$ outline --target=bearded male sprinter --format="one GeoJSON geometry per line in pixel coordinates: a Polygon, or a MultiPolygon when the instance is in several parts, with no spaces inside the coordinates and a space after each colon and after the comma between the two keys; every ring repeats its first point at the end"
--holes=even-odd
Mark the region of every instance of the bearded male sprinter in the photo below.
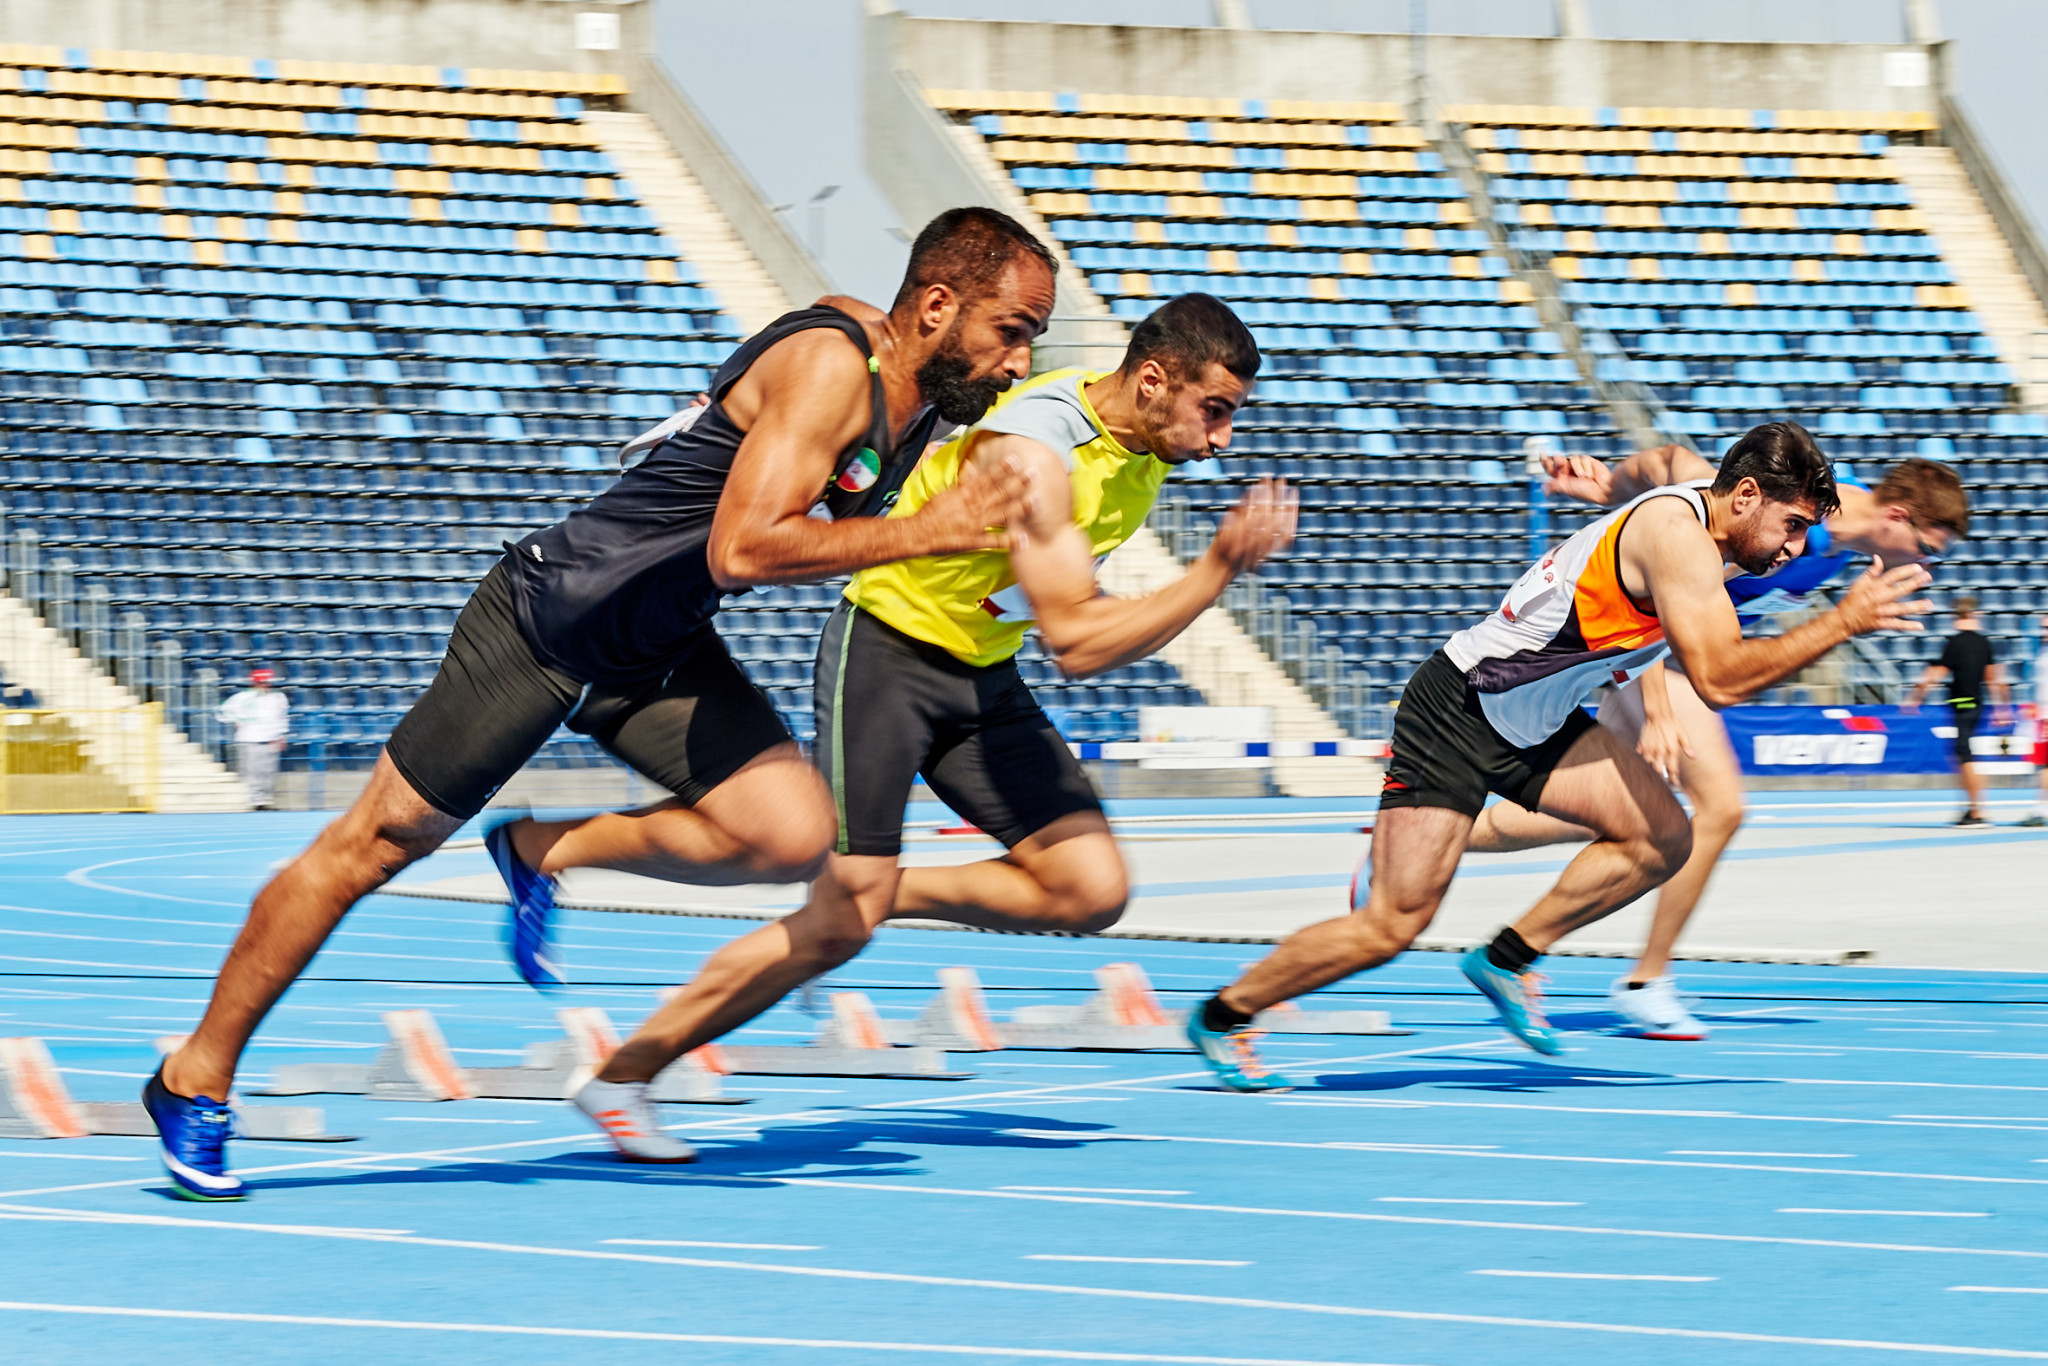
{"type": "Polygon", "coordinates": [[[555,826],[523,821],[489,829],[485,842],[514,895],[509,940],[520,974],[537,986],[562,978],[547,941],[554,873],[571,866],[609,867],[694,883],[792,882],[814,876],[835,836],[831,798],[765,698],[732,660],[713,625],[723,595],[756,584],[816,580],[909,556],[1003,547],[1027,480],[1001,465],[900,517],[882,517],[939,422],[970,423],[1029,368],[1030,348],[1054,306],[1053,258],[1015,220],[981,207],[943,213],[919,234],[891,313],[873,321],[821,306],[785,315],[739,348],[714,377],[709,405],[584,508],[509,547],[458,618],[438,677],[393,732],[360,799],[261,890],[219,976],[203,1021],[143,1091],[176,1192],[190,1199],[242,1199],[247,1188],[225,1168],[232,1113],[225,1102],[240,1055],[257,1026],[355,903],[448,839],[566,722],[675,795],[657,806],[555,826]]]}
{"type": "MultiPolygon", "coordinates": [[[[1718,713],[1701,701],[1684,673],[1665,662],[1604,699],[1597,718],[1669,777],[1691,799],[1693,849],[1685,867],[1661,887],[1644,949],[1634,966],[1610,986],[1610,1003],[1634,1037],[1697,1042],[1710,1034],[1682,1000],[1669,964],[1678,939],[1697,908],[1716,866],[1744,820],[1744,784],[1734,745],[1718,713]]],[[[1854,572],[1854,556],[1872,557],[1889,566],[1918,563],[1946,554],[1969,529],[1967,494],[1955,470],[1939,462],[1917,457],[1904,460],[1868,486],[1844,463],[1833,466],[1841,507],[1811,527],[1802,554],[1767,576],[1739,573],[1726,585],[1745,632],[1764,616],[1825,604],[1813,596],[1821,587],[1854,572]]],[[[1669,446],[1637,453],[1611,468],[1590,456],[1546,457],[1549,492],[1609,506],[1623,504],[1652,488],[1681,482],[1707,488],[1715,479],[1715,467],[1685,447],[1669,446]]],[[[1589,838],[1587,830],[1505,801],[1483,810],[1468,838],[1467,852],[1506,852],[1589,838]]]]}
{"type": "Polygon", "coordinates": [[[1305,928],[1191,1014],[1189,1036],[1227,1088],[1249,1092],[1286,1088],[1258,1058],[1248,1023],[1257,1012],[1385,962],[1406,948],[1434,917],[1489,793],[1591,829],[1595,836],[1527,917],[1464,956],[1460,968],[1494,1004],[1512,1035],[1541,1054],[1563,1051],[1542,1012],[1536,961],[1557,939],[1630,903],[1681,870],[1691,852],[1690,826],[1666,783],[1634,749],[1581,710],[1598,686],[1632,680],[1672,649],[1709,706],[1728,706],[1793,673],[1847,639],[1879,629],[1916,629],[1928,602],[1900,600],[1929,579],[1920,566],[1872,567],[1831,611],[1778,637],[1745,641],[1724,583],[1726,565],[1761,575],[1799,555],[1810,527],[1839,505],[1829,465],[1803,427],[1778,422],[1754,429],[1733,445],[1710,488],[1656,488],[1583,528],[1524,572],[1489,618],[1456,634],[1410,679],[1399,708],[1375,833],[1369,898],[1360,911],[1305,928]]]}
{"type": "Polygon", "coordinates": [[[839,810],[839,844],[805,908],[728,944],[606,1063],[574,1101],[595,1118],[610,1110],[633,1116],[630,1126],[602,1125],[627,1160],[661,1160],[677,1141],[659,1132],[645,1084],[678,1056],[747,1022],[801,983],[852,959],[889,917],[937,919],[1008,932],[1096,933],[1118,920],[1129,892],[1126,870],[1099,801],[1080,765],[1024,685],[1013,659],[1033,624],[1065,675],[1085,678],[1151,655],[1186,628],[1233,580],[1291,541],[1296,507],[1284,485],[1258,484],[1224,520],[1211,546],[1178,580],[1142,598],[1109,597],[1096,587],[1095,564],[1138,530],[1171,470],[1220,452],[1261,362],[1251,334],[1225,304],[1198,293],[1170,300],[1138,325],[1115,372],[1055,371],[1022,385],[974,430],[929,457],[909,482],[897,515],[910,515],[982,466],[1013,461],[1033,476],[1031,502],[1013,547],[915,558],[857,574],[823,636],[817,666],[818,758],[839,810]],[[948,868],[899,868],[903,811],[919,772],[942,801],[1007,847],[1004,857],[948,868]]]}

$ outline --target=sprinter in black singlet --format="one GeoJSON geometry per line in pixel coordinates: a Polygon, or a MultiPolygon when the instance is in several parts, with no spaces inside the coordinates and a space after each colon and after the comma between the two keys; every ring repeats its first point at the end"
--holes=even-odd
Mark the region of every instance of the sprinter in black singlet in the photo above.
{"type": "Polygon", "coordinates": [[[523,975],[537,986],[560,980],[544,934],[554,872],[595,865],[701,884],[807,881],[821,865],[837,831],[830,796],[767,702],[731,659],[712,624],[723,594],[759,584],[821,580],[906,557],[1004,547],[1029,483],[1021,469],[998,468],[903,518],[880,517],[936,432],[975,420],[1029,368],[1030,348],[1054,307],[1054,259],[1019,223],[991,209],[965,207],[939,216],[918,237],[892,311],[879,321],[822,305],[786,315],[739,349],[717,373],[706,406],[587,507],[509,547],[458,618],[438,677],[395,730],[360,799],[262,890],[220,974],[204,1020],[145,1089],[175,1184],[193,1199],[236,1199],[246,1192],[224,1167],[228,1088],[248,1037],[354,903],[448,839],[565,721],[676,795],[653,808],[552,825],[521,821],[490,830],[486,842],[513,891],[513,953],[523,975]]]}

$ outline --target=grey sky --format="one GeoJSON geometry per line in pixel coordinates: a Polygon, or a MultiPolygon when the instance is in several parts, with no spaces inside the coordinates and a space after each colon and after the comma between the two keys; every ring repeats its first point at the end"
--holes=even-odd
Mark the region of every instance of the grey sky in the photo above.
{"type": "MultiPolygon", "coordinates": [[[[896,213],[865,171],[862,141],[859,0],[751,0],[742,6],[701,0],[659,0],[659,50],[691,96],[773,203],[790,203],[789,220],[800,237],[822,236],[820,259],[841,288],[879,303],[892,295],[905,255],[896,213]],[[841,187],[815,214],[807,201],[827,184],[841,187]]],[[[2028,134],[2048,113],[2039,55],[2048,48],[2048,4],[2040,0],[1940,0],[1940,24],[1953,43],[1960,99],[2038,227],[2048,216],[2048,142],[2028,134]]],[[[1885,0],[1586,0],[1597,35],[1643,39],[1896,42],[1904,36],[1899,4],[1885,0]]],[[[942,17],[1192,25],[1210,22],[1210,0],[1033,0],[1029,5],[983,0],[897,0],[909,13],[942,17]]],[[[1266,28],[1407,31],[1412,0],[1247,0],[1253,24],[1266,28]]],[[[1428,26],[1433,32],[1544,35],[1553,31],[1551,0],[1428,0],[1428,26]]]]}

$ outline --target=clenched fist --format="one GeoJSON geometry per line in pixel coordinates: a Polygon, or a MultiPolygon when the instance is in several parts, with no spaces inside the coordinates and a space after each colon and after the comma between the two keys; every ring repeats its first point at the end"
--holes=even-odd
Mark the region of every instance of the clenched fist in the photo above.
{"type": "Polygon", "coordinates": [[[1292,543],[1296,528],[1299,504],[1297,492],[1283,481],[1269,478],[1260,480],[1224,518],[1207,553],[1233,577],[1253,569],[1292,543]]]}

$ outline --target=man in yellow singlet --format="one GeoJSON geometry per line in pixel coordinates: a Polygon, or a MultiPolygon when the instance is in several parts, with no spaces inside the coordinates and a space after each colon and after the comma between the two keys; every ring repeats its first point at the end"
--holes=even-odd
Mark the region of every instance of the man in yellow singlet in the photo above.
{"type": "MultiPolygon", "coordinates": [[[[802,910],[729,943],[604,1066],[591,1085],[625,1087],[650,1080],[676,1057],[745,1023],[800,984],[856,956],[880,922],[895,916],[940,919],[997,930],[1098,932],[1118,920],[1128,895],[1126,870],[1097,797],[1075,757],[1031,696],[1013,659],[1033,625],[1065,674],[1085,678],[1153,654],[1214,603],[1231,581],[1292,541],[1297,502],[1283,483],[1261,482],[1225,517],[1210,548],[1174,583],[1140,598],[1109,597],[1095,583],[1095,564],[1139,529],[1172,467],[1210,458],[1225,446],[1261,362],[1252,334],[1226,305],[1205,294],[1172,299],[1137,326],[1120,369],[1104,373],[1058,370],[1016,386],[980,424],[924,458],[891,515],[908,516],[945,490],[1010,461],[1031,476],[1031,502],[1009,549],[922,556],[856,574],[822,636],[817,668],[815,756],[838,807],[838,848],[802,910]],[[1006,857],[952,867],[899,869],[903,810],[919,772],[942,801],[1007,847],[1006,857]]],[[[639,1158],[640,1136],[607,1130],[622,1157],[639,1158]]]]}

